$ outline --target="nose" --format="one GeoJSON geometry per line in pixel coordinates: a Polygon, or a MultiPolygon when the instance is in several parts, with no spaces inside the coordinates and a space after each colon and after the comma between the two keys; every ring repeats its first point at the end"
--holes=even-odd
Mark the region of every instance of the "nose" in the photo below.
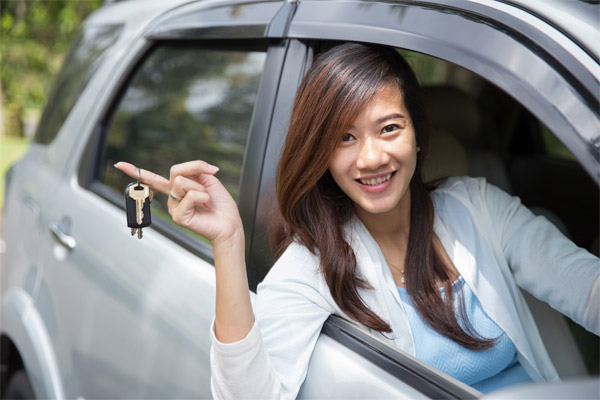
{"type": "Polygon", "coordinates": [[[361,143],[356,163],[359,169],[375,169],[389,162],[389,157],[382,142],[376,138],[368,137],[361,143]]]}

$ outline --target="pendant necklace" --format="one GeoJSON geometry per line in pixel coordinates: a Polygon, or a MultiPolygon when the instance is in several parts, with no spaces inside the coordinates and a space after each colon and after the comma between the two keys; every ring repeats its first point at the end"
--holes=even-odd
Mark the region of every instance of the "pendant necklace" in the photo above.
{"type": "Polygon", "coordinates": [[[402,274],[400,282],[402,283],[400,284],[405,284],[404,270],[401,269],[396,266],[392,263],[386,258],[387,263],[402,274]]]}

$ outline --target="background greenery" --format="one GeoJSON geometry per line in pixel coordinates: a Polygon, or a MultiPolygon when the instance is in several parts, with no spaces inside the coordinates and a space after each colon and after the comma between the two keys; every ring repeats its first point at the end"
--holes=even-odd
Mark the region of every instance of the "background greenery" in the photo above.
{"type": "Polygon", "coordinates": [[[101,5],[102,0],[0,0],[0,209],[3,205],[4,191],[4,175],[9,166],[21,157],[36,127],[53,79],[61,67],[65,55],[71,42],[81,26],[82,20],[101,5]]]}
{"type": "Polygon", "coordinates": [[[58,72],[70,43],[79,29],[84,18],[101,5],[101,0],[0,0],[0,84],[3,122],[0,132],[0,136],[6,135],[20,137],[31,135],[46,101],[46,97],[53,77],[58,72]]]}

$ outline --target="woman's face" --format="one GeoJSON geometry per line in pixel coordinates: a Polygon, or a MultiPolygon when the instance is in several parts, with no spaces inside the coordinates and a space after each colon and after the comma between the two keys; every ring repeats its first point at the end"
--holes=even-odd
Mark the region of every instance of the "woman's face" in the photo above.
{"type": "Polygon", "coordinates": [[[389,84],[381,89],[370,101],[353,122],[349,130],[340,137],[340,143],[330,164],[329,169],[335,181],[348,197],[361,209],[369,213],[379,214],[391,211],[400,204],[402,199],[409,194],[409,184],[416,167],[416,140],[413,124],[404,103],[403,97],[397,85],[389,84]]]}

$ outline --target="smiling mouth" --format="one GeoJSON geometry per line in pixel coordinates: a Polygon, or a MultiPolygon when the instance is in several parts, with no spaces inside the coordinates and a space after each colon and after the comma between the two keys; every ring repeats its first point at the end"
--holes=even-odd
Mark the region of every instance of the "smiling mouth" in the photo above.
{"type": "Polygon", "coordinates": [[[381,184],[391,179],[391,178],[395,172],[375,178],[367,179],[356,179],[362,184],[368,186],[373,186],[381,184]]]}

